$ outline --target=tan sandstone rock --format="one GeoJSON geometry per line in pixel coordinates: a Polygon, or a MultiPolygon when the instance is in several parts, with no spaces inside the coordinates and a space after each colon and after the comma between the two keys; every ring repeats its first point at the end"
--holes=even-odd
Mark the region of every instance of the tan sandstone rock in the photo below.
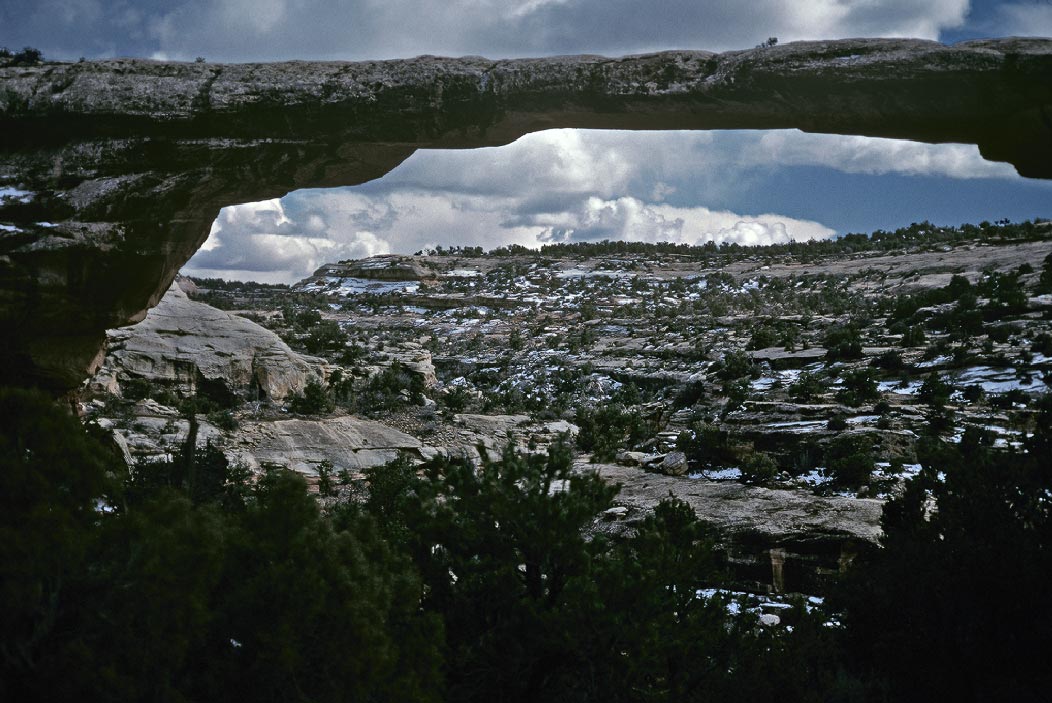
{"type": "Polygon", "coordinates": [[[234,395],[265,400],[280,401],[302,390],[310,378],[320,378],[321,360],[303,356],[293,351],[274,333],[249,320],[191,300],[178,285],[174,284],[158,304],[139,324],[110,332],[108,357],[101,378],[115,376],[119,379],[139,378],[193,390],[204,384],[218,384],[234,395]]]}

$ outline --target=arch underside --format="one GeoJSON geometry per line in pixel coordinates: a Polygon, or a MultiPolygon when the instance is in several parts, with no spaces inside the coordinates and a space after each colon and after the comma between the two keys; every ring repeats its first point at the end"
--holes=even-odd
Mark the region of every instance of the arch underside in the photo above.
{"type": "Polygon", "coordinates": [[[855,40],[798,43],[741,52],[673,52],[617,59],[589,56],[499,61],[426,57],[390,62],[211,65],[126,60],[0,68],[0,186],[18,194],[0,199],[0,320],[7,340],[0,354],[0,382],[66,391],[77,386],[98,358],[105,330],[141,319],[207,237],[219,209],[227,205],[279,197],[295,189],[354,185],[381,177],[420,148],[470,148],[506,144],[527,133],[552,128],[663,130],[796,128],[804,131],[977,144],[985,158],[1012,163],[1023,176],[1052,179],[1052,41],[1009,39],[945,45],[917,40],[855,40]]]}

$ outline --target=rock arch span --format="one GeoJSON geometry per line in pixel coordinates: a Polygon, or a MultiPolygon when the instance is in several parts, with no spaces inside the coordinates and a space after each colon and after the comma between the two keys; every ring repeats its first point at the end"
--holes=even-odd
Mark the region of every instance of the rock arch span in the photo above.
{"type": "Polygon", "coordinates": [[[477,57],[338,63],[299,62],[224,65],[117,60],[0,68],[0,323],[5,341],[0,352],[0,383],[43,386],[59,393],[75,387],[98,360],[105,329],[139,320],[205,239],[220,207],[279,196],[299,188],[355,185],[382,176],[419,148],[468,148],[506,144],[527,133],[557,127],[646,130],[798,128],[805,131],[977,144],[986,159],[1011,162],[1023,176],[1052,179],[1052,39],[1006,39],[968,42],[950,46],[928,41],[871,39],[797,43],[735,52],[678,51],[613,59],[591,56],[493,61],[477,57]]]}

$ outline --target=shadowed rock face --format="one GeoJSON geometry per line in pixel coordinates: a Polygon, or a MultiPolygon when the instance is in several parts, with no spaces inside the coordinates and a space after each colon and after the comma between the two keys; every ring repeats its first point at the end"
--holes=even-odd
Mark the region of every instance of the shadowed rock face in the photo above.
{"type": "Polygon", "coordinates": [[[43,386],[59,392],[75,387],[98,361],[104,330],[141,319],[208,235],[212,221],[222,206],[280,196],[298,188],[352,185],[383,176],[418,148],[467,148],[505,144],[529,132],[560,127],[655,130],[797,128],[810,131],[978,144],[985,158],[1011,162],[1025,177],[1052,178],[1052,40],[1006,39],[947,45],[917,40],[856,40],[796,43],[735,53],[673,52],[616,59],[588,56],[502,61],[433,58],[361,63],[178,64],[131,60],[0,68],[0,321],[6,341],[0,354],[0,382],[43,386]]]}

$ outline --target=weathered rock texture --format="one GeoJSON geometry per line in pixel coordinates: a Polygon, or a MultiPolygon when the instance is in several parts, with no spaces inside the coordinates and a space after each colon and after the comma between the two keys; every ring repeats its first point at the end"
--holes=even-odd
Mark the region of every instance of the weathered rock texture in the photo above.
{"type": "MultiPolygon", "coordinates": [[[[861,551],[874,548],[881,535],[881,501],[837,496],[819,497],[806,490],[769,489],[730,481],[685,480],[621,466],[605,464],[578,464],[575,469],[583,472],[596,471],[604,480],[622,486],[616,502],[628,509],[624,515],[644,515],[663,499],[672,496],[689,504],[701,521],[715,528],[737,579],[781,591],[821,592],[826,577],[837,572],[861,551]]],[[[626,526],[613,522],[607,529],[618,531],[626,526]]]]}
{"type": "Polygon", "coordinates": [[[4,331],[0,381],[68,389],[80,382],[98,359],[104,330],[138,320],[158,301],[179,268],[204,241],[221,206],[279,196],[298,188],[350,185],[380,177],[419,148],[467,148],[507,143],[530,131],[561,127],[624,129],[759,129],[776,128],[977,144],[986,158],[1011,162],[1024,176],[1052,178],[1052,40],[1004,39],[947,45],[917,40],[857,40],[810,42],[721,54],[682,51],[615,59],[591,56],[499,61],[426,57],[388,62],[215,65],[124,60],[0,68],[0,187],[17,191],[0,199],[0,323],[4,331]]]}
{"type": "Polygon", "coordinates": [[[395,255],[379,255],[346,263],[326,264],[315,271],[313,275],[298,285],[306,285],[315,280],[330,277],[346,277],[385,281],[419,281],[437,278],[435,272],[425,267],[412,257],[395,255]]]}
{"type": "Polygon", "coordinates": [[[245,423],[237,432],[232,446],[227,446],[227,454],[254,469],[265,463],[279,464],[309,475],[315,475],[321,462],[329,462],[335,471],[346,470],[356,472],[366,468],[384,465],[397,459],[402,452],[419,453],[421,442],[415,438],[379,422],[347,416],[320,419],[293,419],[264,422],[245,423]]]}
{"type": "Polygon", "coordinates": [[[310,378],[321,379],[319,368],[324,361],[303,356],[293,351],[274,333],[249,320],[192,300],[174,283],[157,306],[151,310],[144,320],[134,326],[114,331],[108,341],[108,358],[93,382],[104,385],[112,381],[118,386],[129,379],[142,379],[161,386],[173,387],[189,394],[217,396],[222,400],[239,398],[281,401],[303,390],[310,378]]]}

